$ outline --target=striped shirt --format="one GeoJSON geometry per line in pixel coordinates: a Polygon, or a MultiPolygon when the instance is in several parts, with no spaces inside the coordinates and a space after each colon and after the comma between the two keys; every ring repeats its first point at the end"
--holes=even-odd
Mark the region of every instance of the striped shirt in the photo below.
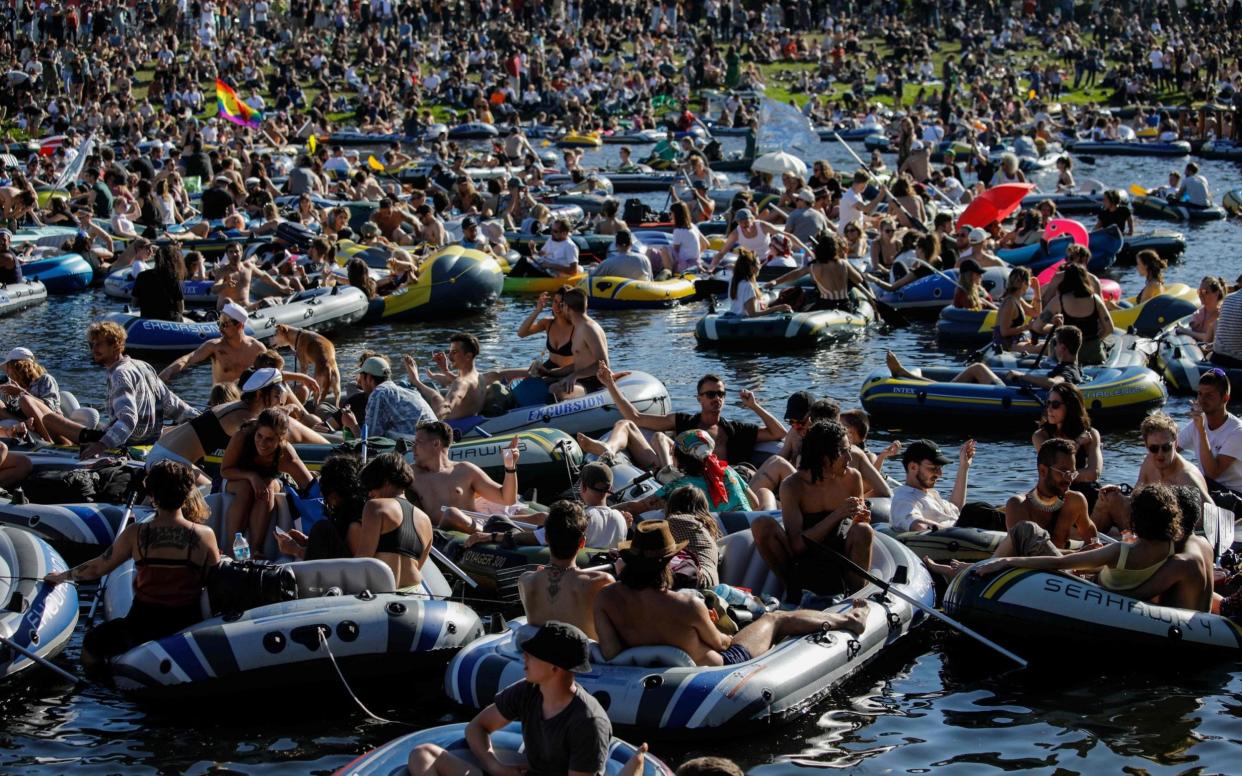
{"type": "Polygon", "coordinates": [[[693,556],[699,569],[697,588],[702,589],[711,589],[719,583],[719,547],[708,531],[693,514],[673,514],[666,517],[671,534],[676,542],[688,541],[686,550],[693,556]]]}
{"type": "Polygon", "coordinates": [[[1222,304],[1214,335],[1213,352],[1221,354],[1235,359],[1242,360],[1242,291],[1237,291],[1227,296],[1222,304]]]}
{"type": "Polygon", "coordinates": [[[179,422],[196,416],[200,413],[171,391],[148,363],[124,356],[107,371],[108,412],[112,420],[101,440],[105,447],[111,448],[154,441],[159,436],[165,416],[179,422]]]}

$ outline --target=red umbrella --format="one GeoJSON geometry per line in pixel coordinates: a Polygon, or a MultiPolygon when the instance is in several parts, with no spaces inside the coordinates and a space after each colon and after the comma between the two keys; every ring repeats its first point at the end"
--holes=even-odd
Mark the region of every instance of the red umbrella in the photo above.
{"type": "Polygon", "coordinates": [[[959,230],[964,226],[977,227],[982,228],[995,221],[1002,221],[1020,207],[1022,199],[1036,188],[1033,183],[1008,183],[995,186],[985,191],[973,200],[969,204],[957,220],[957,226],[959,230]]]}

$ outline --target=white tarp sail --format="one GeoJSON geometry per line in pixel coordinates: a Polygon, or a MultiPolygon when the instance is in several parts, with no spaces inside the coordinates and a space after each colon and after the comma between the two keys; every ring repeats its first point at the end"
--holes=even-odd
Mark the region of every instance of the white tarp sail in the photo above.
{"type": "Polygon", "coordinates": [[[78,147],[76,156],[60,175],[55,184],[55,189],[65,189],[79,178],[83,171],[87,158],[93,150],[93,134],[86,137],[78,147]]]}
{"type": "Polygon", "coordinates": [[[807,154],[811,153],[820,143],[820,139],[809,119],[794,106],[765,97],[762,101],[760,113],[760,124],[757,140],[757,151],[761,154],[767,152],[781,150],[792,150],[807,154]]]}

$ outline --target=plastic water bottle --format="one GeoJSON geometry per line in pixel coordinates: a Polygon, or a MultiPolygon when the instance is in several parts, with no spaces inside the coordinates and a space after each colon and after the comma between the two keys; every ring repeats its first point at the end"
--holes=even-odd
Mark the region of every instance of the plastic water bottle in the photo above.
{"type": "Polygon", "coordinates": [[[747,609],[756,617],[761,616],[766,610],[762,602],[757,599],[747,590],[731,586],[724,583],[720,583],[714,587],[714,591],[727,605],[747,609]]]}
{"type": "Polygon", "coordinates": [[[233,544],[233,555],[235,560],[239,562],[249,560],[251,556],[250,547],[247,540],[241,532],[236,532],[233,544]]]}

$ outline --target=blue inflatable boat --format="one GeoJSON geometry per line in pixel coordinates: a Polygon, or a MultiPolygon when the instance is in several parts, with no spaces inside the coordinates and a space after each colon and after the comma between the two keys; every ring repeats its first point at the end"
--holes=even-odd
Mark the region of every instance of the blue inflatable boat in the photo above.
{"type": "Polygon", "coordinates": [[[1158,141],[1109,141],[1079,140],[1065,144],[1066,149],[1076,154],[1148,157],[1174,157],[1190,155],[1192,149],[1190,143],[1183,141],[1162,142],[1158,141]]]}
{"type": "Polygon", "coordinates": [[[36,259],[22,264],[23,277],[28,281],[38,281],[44,285],[48,294],[63,295],[76,293],[89,287],[94,277],[94,269],[86,259],[77,254],[70,253],[36,259]]]}
{"type": "MultiPolygon", "coordinates": [[[[48,659],[59,653],[68,642],[78,620],[78,598],[76,586],[72,584],[50,585],[42,580],[47,574],[65,571],[68,567],[64,560],[43,540],[33,533],[10,526],[0,525],[0,599],[6,603],[0,614],[0,632],[17,645],[41,658],[48,659]]],[[[0,679],[7,679],[37,663],[13,648],[0,649],[0,679]]]]}
{"type": "MultiPolygon", "coordinates": [[[[1067,235],[1047,242],[1041,241],[1017,248],[1002,249],[996,250],[996,255],[1008,264],[1027,267],[1035,274],[1064,259],[1069,246],[1073,244],[1073,239],[1067,235]]],[[[1088,247],[1092,256],[1087,268],[1094,273],[1102,272],[1112,265],[1125,242],[1120,231],[1115,225],[1090,233],[1088,247]]]]}
{"type": "Polygon", "coordinates": [[[48,292],[46,286],[38,281],[31,280],[22,282],[0,285],[0,317],[11,315],[27,308],[41,304],[47,300],[48,292]]]}
{"type": "MultiPolygon", "coordinates": [[[[103,286],[105,294],[110,297],[127,301],[131,299],[136,276],[132,273],[129,267],[109,274],[105,279],[103,286]]],[[[187,280],[182,282],[182,291],[186,304],[215,304],[217,300],[217,295],[211,291],[215,281],[209,280],[187,280]]]]}
{"type": "MultiPolygon", "coordinates": [[[[952,382],[962,367],[912,369],[932,382],[893,377],[887,368],[878,369],[868,376],[860,392],[863,407],[870,413],[873,422],[886,427],[907,429],[924,428],[961,429],[964,422],[975,431],[1018,428],[1028,429],[1042,417],[1047,391],[1026,385],[1001,385],[952,382]]],[[[1165,387],[1157,374],[1145,367],[1134,366],[1124,368],[1084,367],[1088,381],[1080,385],[1094,426],[1132,427],[1152,410],[1161,407],[1167,399],[1165,387]]],[[[1044,375],[1047,370],[1034,370],[1044,375]]]]}

